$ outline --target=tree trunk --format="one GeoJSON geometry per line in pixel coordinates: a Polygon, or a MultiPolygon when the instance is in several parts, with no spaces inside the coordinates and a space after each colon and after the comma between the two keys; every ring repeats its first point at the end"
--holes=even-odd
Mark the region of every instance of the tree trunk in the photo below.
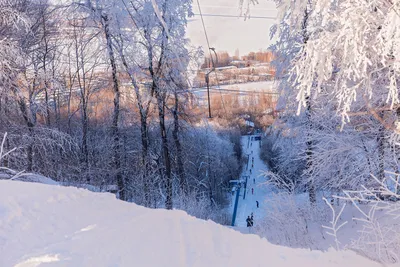
{"type": "MultiPolygon", "coordinates": [[[[151,185],[149,179],[148,173],[150,166],[148,151],[149,145],[148,130],[147,121],[148,113],[151,102],[149,100],[145,105],[143,102],[142,96],[133,74],[130,70],[127,62],[124,55],[122,47],[119,50],[121,59],[126,71],[129,76],[136,95],[137,104],[139,111],[141,126],[141,134],[142,152],[141,159],[142,163],[144,194],[144,205],[149,208],[151,204],[150,191],[150,187],[151,185]]],[[[151,96],[153,96],[154,88],[153,86],[151,93],[151,96]]],[[[120,45],[122,46],[122,40],[120,45]]]]}
{"type": "Polygon", "coordinates": [[[149,166],[148,148],[149,144],[148,139],[147,118],[147,116],[143,116],[141,111],[141,117],[140,115],[141,122],[141,131],[142,153],[142,157],[141,155],[142,161],[143,172],[144,192],[145,207],[150,207],[150,201],[151,203],[150,194],[150,183],[148,173],[149,166]]]}
{"type": "MultiPolygon", "coordinates": [[[[34,138],[34,124],[30,118],[26,104],[24,98],[23,100],[22,98],[18,100],[18,104],[23,117],[26,124],[28,128],[29,134],[32,139],[34,138]]],[[[29,143],[27,147],[27,162],[28,160],[26,172],[32,172],[33,170],[33,140],[28,140],[29,143]]]]}
{"type": "Polygon", "coordinates": [[[172,133],[176,149],[177,165],[178,174],[180,186],[181,193],[182,195],[186,195],[187,191],[187,180],[186,182],[184,167],[183,162],[182,147],[179,138],[179,117],[178,115],[179,103],[178,95],[175,89],[175,104],[173,112],[174,122],[174,128],[172,133]]]}
{"type": "MultiPolygon", "coordinates": [[[[307,95],[306,102],[306,108],[308,131],[309,131],[307,135],[308,139],[306,143],[306,161],[307,159],[306,167],[310,176],[309,183],[308,182],[309,199],[312,204],[316,203],[316,192],[315,185],[312,172],[312,164],[313,158],[312,147],[313,145],[310,134],[310,130],[312,129],[311,106],[311,97],[307,95]]],[[[309,35],[307,31],[307,26],[309,14],[309,10],[307,6],[304,11],[304,15],[302,25],[302,29],[303,43],[306,45],[309,39],[309,35]]]]}
{"type": "Polygon", "coordinates": [[[49,104],[49,93],[48,91],[49,87],[49,83],[47,77],[47,57],[49,52],[49,48],[47,36],[46,22],[45,17],[45,13],[43,13],[42,16],[42,23],[43,33],[44,47],[43,62],[44,82],[44,86],[46,111],[46,123],[49,128],[51,125],[51,121],[50,116],[51,112],[49,104]]]}
{"type": "Polygon", "coordinates": [[[384,143],[385,133],[385,129],[383,125],[380,125],[379,129],[378,140],[378,177],[380,181],[383,181],[385,177],[384,163],[385,159],[385,147],[384,143]]]}
{"type": "MultiPolygon", "coordinates": [[[[164,171],[165,176],[166,198],[165,205],[167,209],[173,209],[173,194],[172,181],[171,166],[171,162],[168,144],[168,140],[165,123],[165,107],[166,91],[162,90],[159,86],[158,81],[163,75],[164,65],[163,63],[165,55],[168,37],[163,26],[162,33],[163,37],[160,48],[161,53],[155,69],[153,63],[153,47],[150,46],[148,49],[148,61],[149,65],[148,69],[152,78],[152,91],[156,94],[158,109],[159,121],[162,144],[162,152],[164,163],[165,173],[164,171]]],[[[152,42],[151,39],[152,39],[148,32],[146,32],[145,37],[151,45],[152,42]]],[[[163,5],[163,15],[166,11],[167,6],[167,1],[166,0],[163,5]]]]}
{"type": "Polygon", "coordinates": [[[113,158],[115,171],[115,175],[119,192],[120,200],[126,200],[125,183],[121,172],[120,143],[119,121],[120,107],[120,93],[117,74],[116,60],[115,60],[111,36],[109,30],[109,19],[107,15],[102,15],[105,36],[107,44],[107,48],[112,72],[112,76],[114,93],[114,109],[112,123],[113,149],[113,158]]]}
{"type": "Polygon", "coordinates": [[[165,123],[165,104],[164,97],[159,90],[156,90],[157,98],[158,110],[160,130],[162,142],[162,151],[164,163],[166,180],[165,179],[166,189],[166,203],[165,201],[166,208],[171,210],[173,208],[172,191],[172,181],[171,168],[170,155],[169,151],[167,135],[165,123]]]}
{"type": "MultiPolygon", "coordinates": [[[[88,132],[89,128],[88,121],[88,86],[86,80],[86,70],[85,65],[84,54],[82,50],[82,43],[80,43],[76,31],[76,27],[74,27],[74,48],[76,64],[76,74],[80,93],[80,97],[81,121],[82,125],[81,129],[82,133],[81,147],[80,147],[83,158],[81,158],[81,162],[85,168],[85,174],[84,172],[86,182],[90,183],[91,178],[89,174],[89,162],[88,139],[88,132]]],[[[69,119],[68,124],[70,129],[70,123],[71,119],[70,115],[70,106],[72,91],[72,85],[73,83],[71,73],[71,68],[69,67],[70,90],[69,91],[68,113],[69,119]]]]}
{"type": "Polygon", "coordinates": [[[87,109],[86,104],[83,109],[82,126],[82,149],[83,157],[85,168],[86,181],[89,183],[91,179],[89,178],[91,178],[89,174],[89,158],[88,141],[87,143],[88,137],[88,124],[87,109]]]}
{"type": "Polygon", "coordinates": [[[71,60],[69,56],[68,57],[68,79],[67,84],[68,82],[68,87],[69,91],[68,91],[67,110],[67,120],[68,118],[67,127],[67,133],[71,135],[71,121],[72,117],[71,110],[72,92],[73,84],[73,80],[71,66],[71,60]]]}
{"type": "Polygon", "coordinates": [[[313,176],[312,170],[313,160],[313,155],[312,151],[313,143],[311,139],[310,132],[312,128],[311,107],[311,102],[310,97],[307,97],[306,106],[307,104],[307,121],[308,129],[309,133],[307,135],[308,139],[306,145],[307,146],[306,151],[306,157],[307,161],[306,166],[310,177],[308,190],[309,190],[309,199],[312,204],[316,203],[316,191],[313,176]]]}

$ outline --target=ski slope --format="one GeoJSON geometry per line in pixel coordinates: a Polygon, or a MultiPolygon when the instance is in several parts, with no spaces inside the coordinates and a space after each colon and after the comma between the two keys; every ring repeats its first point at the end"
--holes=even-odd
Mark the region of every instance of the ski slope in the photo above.
{"type": "Polygon", "coordinates": [[[245,166],[242,173],[242,177],[249,176],[246,191],[245,199],[243,199],[243,188],[241,191],[238,204],[237,216],[235,224],[242,232],[247,227],[246,218],[253,213],[254,215],[254,223],[256,224],[265,214],[265,210],[263,207],[264,201],[266,197],[271,192],[272,188],[265,185],[266,179],[262,174],[268,168],[260,158],[260,141],[254,141],[254,135],[249,136],[243,136],[241,140],[244,154],[249,156],[249,161],[248,168],[245,166]],[[255,205],[257,200],[259,203],[259,208],[255,205]]]}
{"type": "Polygon", "coordinates": [[[334,251],[324,252],[290,248],[273,245],[255,235],[246,235],[213,222],[196,219],[181,211],[153,210],[117,200],[112,194],[91,192],[84,189],[15,181],[3,181],[0,184],[0,266],[5,267],[71,266],[76,267],[118,267],[146,266],[179,267],[199,266],[210,267],[238,266],[305,267],[319,266],[330,267],[376,267],[381,266],[350,251],[334,251]]]}

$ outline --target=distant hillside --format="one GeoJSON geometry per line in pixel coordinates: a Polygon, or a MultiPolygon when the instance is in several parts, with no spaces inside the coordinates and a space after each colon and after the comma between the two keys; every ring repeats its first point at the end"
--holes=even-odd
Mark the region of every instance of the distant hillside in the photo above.
{"type": "Polygon", "coordinates": [[[244,56],[240,56],[237,52],[234,57],[225,52],[212,53],[212,60],[208,57],[205,58],[201,68],[198,72],[194,82],[194,87],[206,87],[206,76],[209,72],[209,85],[215,85],[219,84],[222,85],[233,84],[273,80],[275,76],[275,71],[270,62],[275,58],[272,52],[267,50],[267,51],[252,52],[244,56]]]}

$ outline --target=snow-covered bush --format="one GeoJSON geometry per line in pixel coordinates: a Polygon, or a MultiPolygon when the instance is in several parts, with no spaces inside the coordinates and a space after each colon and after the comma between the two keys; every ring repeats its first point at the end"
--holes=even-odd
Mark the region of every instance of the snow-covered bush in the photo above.
{"type": "Polygon", "coordinates": [[[189,187],[196,191],[200,199],[206,195],[212,206],[221,207],[228,202],[226,199],[229,186],[229,180],[235,179],[239,176],[240,168],[240,163],[234,150],[235,144],[231,142],[231,134],[220,133],[209,126],[198,126],[187,130],[184,134],[183,143],[184,151],[187,151],[184,164],[186,170],[188,175],[188,181],[189,187]]]}
{"type": "Polygon", "coordinates": [[[287,131],[287,129],[277,129],[271,131],[271,133],[263,138],[262,142],[261,157],[269,167],[269,171],[265,172],[265,176],[269,178],[269,183],[272,183],[279,188],[289,191],[289,192],[300,191],[304,189],[300,184],[302,172],[303,172],[305,164],[304,160],[301,156],[304,152],[305,147],[304,143],[302,144],[299,135],[291,131],[287,131]]]}
{"type": "Polygon", "coordinates": [[[195,191],[189,193],[189,195],[185,196],[178,196],[175,200],[176,206],[180,209],[185,211],[189,214],[200,219],[211,220],[220,224],[225,225],[230,225],[232,217],[232,215],[230,211],[224,208],[224,206],[216,207],[210,204],[210,200],[208,196],[204,195],[199,196],[200,194],[195,191]]]}
{"type": "Polygon", "coordinates": [[[362,224],[362,229],[359,234],[359,237],[352,242],[350,248],[357,251],[365,256],[384,263],[396,263],[400,262],[400,192],[400,175],[393,173],[387,173],[385,180],[380,180],[374,176],[372,179],[377,185],[376,187],[370,187],[362,186],[362,190],[344,191],[345,195],[340,198],[351,202],[355,208],[359,211],[359,215],[353,219],[362,224]]]}
{"type": "Polygon", "coordinates": [[[8,158],[11,153],[17,149],[15,148],[11,149],[7,151],[6,152],[5,145],[6,140],[7,136],[7,133],[5,133],[0,144],[0,179],[13,179],[18,177],[22,172],[18,173],[15,171],[9,168],[8,163],[8,158]]]}
{"type": "Polygon", "coordinates": [[[323,225],[322,227],[326,229],[326,233],[331,236],[334,237],[334,241],[336,246],[336,249],[339,250],[340,248],[340,242],[338,239],[338,231],[349,222],[347,221],[346,221],[339,223],[339,221],[345,207],[346,207],[346,203],[344,203],[339,212],[336,211],[334,207],[334,201],[330,202],[324,197],[323,199],[327,205],[328,205],[332,212],[332,218],[329,226],[323,225]]]}
{"type": "MultiPolygon", "coordinates": [[[[76,181],[79,176],[79,159],[77,154],[79,149],[74,138],[72,136],[57,130],[43,127],[38,127],[29,131],[21,127],[8,127],[9,132],[3,148],[10,149],[16,148],[16,151],[7,157],[7,164],[11,169],[20,170],[24,170],[28,172],[37,173],[53,178],[59,181],[67,180],[76,181]]],[[[4,130],[0,128],[0,133],[4,130]]]]}
{"type": "Polygon", "coordinates": [[[306,195],[298,196],[291,193],[281,192],[268,197],[263,205],[266,207],[264,217],[254,227],[255,232],[261,236],[266,238],[271,242],[275,244],[293,247],[297,247],[315,249],[320,249],[318,241],[324,238],[322,226],[328,220],[329,212],[327,208],[322,205],[313,206],[308,203],[306,195]]]}

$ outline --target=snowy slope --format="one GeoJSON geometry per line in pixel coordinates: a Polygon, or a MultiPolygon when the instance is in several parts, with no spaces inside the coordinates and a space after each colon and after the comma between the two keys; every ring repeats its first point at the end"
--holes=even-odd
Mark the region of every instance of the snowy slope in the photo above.
{"type": "Polygon", "coordinates": [[[116,200],[112,194],[96,193],[81,189],[13,181],[0,181],[0,266],[30,267],[35,266],[97,266],[141,266],[185,267],[192,266],[222,267],[267,266],[275,267],[292,266],[342,266],[352,266],[374,267],[379,265],[349,251],[345,252],[330,251],[326,253],[281,247],[273,245],[255,235],[245,235],[215,223],[194,218],[181,211],[152,210],[116,200]]]}
{"type": "MultiPolygon", "coordinates": [[[[265,210],[263,206],[265,198],[269,195],[272,188],[269,186],[265,186],[266,178],[261,174],[269,169],[260,158],[260,146],[259,148],[260,141],[255,141],[253,136],[243,136],[241,140],[244,155],[249,155],[250,159],[248,169],[246,166],[243,170],[242,176],[249,176],[245,199],[243,199],[243,189],[239,198],[237,216],[235,225],[241,228],[246,228],[246,219],[252,212],[254,215],[255,224],[265,216],[265,210]],[[255,205],[257,200],[259,203],[259,208],[255,205]]],[[[242,231],[244,229],[238,229],[242,231]]]]}
{"type": "Polygon", "coordinates": [[[53,185],[58,185],[61,184],[52,179],[38,174],[30,173],[23,173],[14,178],[13,177],[18,173],[14,171],[9,170],[11,171],[5,172],[0,172],[0,180],[8,180],[10,179],[20,181],[38,183],[53,185]]]}
{"type": "Polygon", "coordinates": [[[220,88],[225,89],[238,90],[242,91],[246,91],[259,92],[259,91],[266,92],[277,92],[277,83],[272,81],[263,81],[259,82],[251,82],[239,84],[223,85],[220,86],[220,88]]]}

